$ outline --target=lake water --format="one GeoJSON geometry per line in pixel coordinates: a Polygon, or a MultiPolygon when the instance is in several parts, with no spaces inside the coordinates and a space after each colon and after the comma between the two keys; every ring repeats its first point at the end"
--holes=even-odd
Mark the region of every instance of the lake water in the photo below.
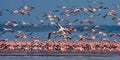
{"type": "Polygon", "coordinates": [[[111,57],[112,56],[108,57],[97,57],[91,56],[93,57],[89,56],[0,56],[0,60],[119,60],[120,58],[120,56],[117,56],[111,57]]]}

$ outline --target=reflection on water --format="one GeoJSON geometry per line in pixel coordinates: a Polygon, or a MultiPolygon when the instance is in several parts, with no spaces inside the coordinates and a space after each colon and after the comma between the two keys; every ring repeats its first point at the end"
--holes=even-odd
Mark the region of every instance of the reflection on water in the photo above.
{"type": "Polygon", "coordinates": [[[1,60],[119,60],[120,58],[120,56],[108,57],[93,57],[95,56],[90,57],[86,56],[88,57],[82,56],[0,56],[1,60]]]}

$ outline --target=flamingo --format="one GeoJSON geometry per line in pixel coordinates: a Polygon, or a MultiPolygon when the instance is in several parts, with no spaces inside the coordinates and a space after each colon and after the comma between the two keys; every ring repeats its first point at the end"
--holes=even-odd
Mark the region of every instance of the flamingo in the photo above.
{"type": "Polygon", "coordinates": [[[66,34],[71,32],[68,30],[70,29],[62,27],[61,25],[54,22],[49,23],[57,27],[58,29],[59,27],[58,31],[54,31],[49,33],[48,36],[48,40],[50,40],[51,33],[52,34],[56,34],[61,37],[62,36],[67,39],[70,37],[71,39],[71,37],[66,34]]]}
{"type": "Polygon", "coordinates": [[[83,24],[87,23],[91,24],[95,23],[91,20],[87,19],[88,20],[83,20],[79,23],[83,24]]]}

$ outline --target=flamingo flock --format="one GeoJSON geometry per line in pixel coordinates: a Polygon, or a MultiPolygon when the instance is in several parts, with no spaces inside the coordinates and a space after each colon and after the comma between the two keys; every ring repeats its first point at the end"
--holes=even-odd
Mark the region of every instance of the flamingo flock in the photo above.
{"type": "MultiPolygon", "coordinates": [[[[36,22],[39,22],[39,24],[35,24],[29,21],[25,21],[23,20],[19,21],[15,20],[13,21],[9,20],[4,22],[1,22],[1,26],[3,26],[0,29],[1,30],[0,35],[1,36],[7,33],[5,32],[10,32],[14,34],[15,32],[15,39],[12,41],[10,41],[8,37],[8,39],[1,39],[0,42],[0,51],[18,50],[18,51],[22,50],[27,51],[37,50],[42,51],[58,51],[58,50],[62,52],[70,51],[83,52],[89,51],[93,52],[97,51],[104,52],[120,52],[120,42],[118,41],[113,41],[117,39],[110,41],[110,38],[114,37],[116,38],[116,37],[120,38],[120,33],[113,33],[113,31],[112,30],[108,31],[108,29],[106,32],[106,28],[98,24],[96,24],[95,18],[98,17],[100,17],[105,20],[106,19],[109,17],[114,23],[117,27],[116,30],[120,30],[120,18],[117,10],[120,9],[120,5],[118,4],[113,4],[113,8],[108,7],[101,5],[106,3],[103,2],[87,1],[88,4],[90,4],[86,7],[79,7],[79,8],[76,6],[69,7],[65,6],[56,6],[56,9],[52,10],[45,11],[42,17],[38,16],[36,16],[34,17],[36,22]],[[35,36],[30,37],[35,32],[29,32],[28,34],[24,33],[26,32],[25,27],[26,26],[29,28],[39,28],[39,25],[45,25],[43,24],[48,24],[48,27],[52,26],[57,29],[55,30],[49,31],[48,35],[44,36],[44,38],[47,38],[47,41],[42,42],[40,36],[37,37],[35,36]],[[83,15],[89,18],[80,20],[79,18],[71,19],[69,18],[73,17],[73,18],[77,16],[81,17],[83,15]],[[34,39],[35,40],[31,42],[29,41],[21,41],[17,39],[19,38],[25,40],[27,40],[28,36],[29,37],[32,39],[34,39]],[[52,41],[52,36],[56,36],[55,37],[54,39],[59,38],[63,38],[62,40],[58,40],[52,41]],[[17,27],[20,27],[24,30],[16,30],[17,27]],[[76,37],[78,38],[73,42],[70,42],[76,37]],[[97,4],[97,6],[95,5],[96,6],[89,5],[91,4],[97,4]],[[72,35],[77,32],[79,34],[77,35],[72,35]],[[75,24],[79,25],[77,26],[79,27],[74,27],[75,24]],[[105,11],[105,15],[101,13],[105,11]],[[105,38],[103,37],[108,36],[109,38],[105,38]],[[70,39],[71,41],[69,41],[70,39]],[[97,41],[98,40],[100,41],[97,41]]],[[[17,10],[5,9],[1,9],[0,12],[0,17],[2,17],[4,12],[10,12],[10,14],[14,14],[27,15],[30,17],[31,17],[31,13],[33,10],[37,8],[33,5],[27,5],[24,0],[21,1],[23,1],[23,5],[18,8],[17,10]]],[[[48,28],[51,29],[53,28],[48,28]]]]}

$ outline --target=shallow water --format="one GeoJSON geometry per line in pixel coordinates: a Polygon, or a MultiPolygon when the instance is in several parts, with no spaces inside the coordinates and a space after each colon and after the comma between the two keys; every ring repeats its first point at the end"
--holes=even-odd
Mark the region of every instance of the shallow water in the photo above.
{"type": "Polygon", "coordinates": [[[119,60],[120,58],[120,56],[108,57],[101,57],[87,56],[0,56],[1,60],[119,60]]]}

